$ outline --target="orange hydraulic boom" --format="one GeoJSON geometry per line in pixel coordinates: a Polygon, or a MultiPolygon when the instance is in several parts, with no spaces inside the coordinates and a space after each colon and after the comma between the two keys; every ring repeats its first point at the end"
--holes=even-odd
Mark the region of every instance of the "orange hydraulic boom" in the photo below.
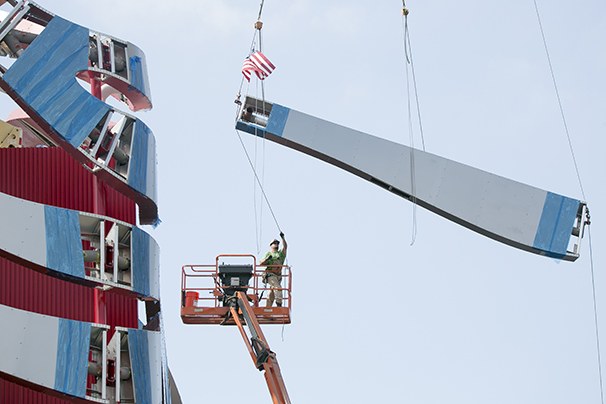
{"type": "Polygon", "coordinates": [[[234,297],[230,302],[230,313],[239,329],[255,365],[260,371],[265,370],[265,378],[274,404],[290,404],[290,400],[286,388],[276,357],[275,353],[271,351],[246,296],[242,291],[238,291],[234,297]],[[243,326],[247,325],[251,335],[250,340],[243,326]]]}
{"type": "Polygon", "coordinates": [[[290,266],[284,265],[259,266],[254,255],[218,255],[214,265],[185,265],[182,269],[182,290],[181,319],[186,324],[204,324],[237,325],[257,369],[263,372],[274,404],[291,404],[275,354],[271,351],[259,324],[289,324],[291,320],[290,315],[292,304],[291,283],[292,279],[290,266]],[[271,287],[263,282],[263,275],[268,272],[277,273],[281,277],[282,306],[272,307],[267,305],[268,301],[264,294],[270,291],[271,287]],[[239,262],[235,264],[224,264],[223,259],[239,262]],[[248,326],[250,338],[243,326],[248,326]]]}

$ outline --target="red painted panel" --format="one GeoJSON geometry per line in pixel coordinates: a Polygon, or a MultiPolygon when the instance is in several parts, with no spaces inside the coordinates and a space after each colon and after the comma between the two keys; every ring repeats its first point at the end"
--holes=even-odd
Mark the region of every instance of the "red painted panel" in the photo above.
{"type": "Polygon", "coordinates": [[[136,208],[133,202],[101,181],[88,170],[72,159],[62,148],[0,148],[0,192],[32,201],[65,208],[106,215],[132,224],[136,223],[136,208]]]}
{"type": "Polygon", "coordinates": [[[69,402],[29,389],[8,381],[0,379],[0,404],[70,404],[69,402]]]}
{"type": "MultiPolygon", "coordinates": [[[[0,257],[0,304],[37,313],[81,321],[94,322],[94,312],[93,289],[74,284],[33,271],[0,257]]],[[[133,328],[138,327],[137,300],[106,291],[107,313],[107,324],[112,327],[108,336],[109,339],[113,333],[113,327],[118,326],[133,328]]],[[[0,404],[67,404],[68,402],[24,387],[0,378],[0,404]]]]}
{"type": "MultiPolygon", "coordinates": [[[[49,205],[107,215],[134,224],[136,211],[134,203],[99,180],[88,170],[76,162],[62,148],[12,148],[0,150],[0,191],[21,198],[49,205]]],[[[92,289],[47,276],[20,266],[4,259],[0,259],[0,304],[48,315],[83,321],[93,322],[95,305],[92,289]]],[[[106,291],[107,324],[111,326],[138,327],[137,300],[106,291]]]]}
{"type": "MultiPolygon", "coordinates": [[[[0,192],[36,202],[65,208],[106,215],[132,224],[136,223],[136,208],[134,203],[99,180],[89,171],[76,162],[60,148],[12,148],[0,150],[0,192]]],[[[0,257],[0,304],[47,315],[82,321],[93,322],[95,305],[93,289],[48,276],[21,266],[0,257]]],[[[106,291],[107,324],[112,327],[111,334],[115,326],[138,328],[138,300],[111,293],[106,291]]],[[[7,380],[0,379],[0,404],[67,404],[68,402],[24,387],[7,380]]]]}
{"type": "MultiPolygon", "coordinates": [[[[26,268],[0,257],[0,304],[41,314],[81,321],[94,322],[94,310],[93,289],[54,278],[26,268]]],[[[109,290],[106,294],[107,312],[107,324],[113,327],[118,326],[133,328],[138,328],[138,304],[136,299],[112,293],[109,290]]]]}

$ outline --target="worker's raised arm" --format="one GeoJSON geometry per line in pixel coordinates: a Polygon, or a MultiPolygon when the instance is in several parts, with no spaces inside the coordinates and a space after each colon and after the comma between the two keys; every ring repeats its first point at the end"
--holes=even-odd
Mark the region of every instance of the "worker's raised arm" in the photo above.
{"type": "Polygon", "coordinates": [[[283,231],[282,233],[281,231],[280,235],[283,244],[282,251],[283,254],[286,255],[287,247],[287,243],[285,239],[283,231]]]}

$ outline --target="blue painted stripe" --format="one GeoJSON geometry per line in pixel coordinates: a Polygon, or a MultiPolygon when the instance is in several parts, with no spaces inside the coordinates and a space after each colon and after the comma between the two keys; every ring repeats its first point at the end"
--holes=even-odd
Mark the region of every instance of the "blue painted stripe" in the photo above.
{"type": "Polygon", "coordinates": [[[133,56],[129,58],[129,63],[131,83],[130,84],[135,91],[141,92],[144,88],[144,75],[143,70],[142,59],[138,56],[133,56]]]}
{"type": "Polygon", "coordinates": [[[145,195],[147,194],[148,152],[149,146],[149,138],[151,136],[151,130],[141,121],[137,118],[135,125],[132,144],[129,172],[128,184],[137,191],[145,195]]]}
{"type": "Polygon", "coordinates": [[[149,350],[148,331],[129,329],[128,334],[129,347],[135,395],[135,403],[151,403],[151,374],[149,358],[149,350]]]}
{"type": "Polygon", "coordinates": [[[25,98],[29,96],[30,91],[46,78],[46,74],[39,73],[45,70],[47,64],[53,59],[57,59],[54,63],[64,60],[66,56],[65,49],[62,45],[64,41],[74,34],[78,26],[70,22],[59,17],[54,17],[43,31],[15,62],[3,76],[8,83],[25,98]]]}
{"type": "Polygon", "coordinates": [[[145,232],[137,227],[133,227],[131,235],[133,260],[132,264],[133,284],[133,289],[138,293],[144,294],[146,296],[150,296],[150,236],[145,232]]]}
{"type": "Polygon", "coordinates": [[[89,30],[59,17],[54,17],[42,33],[4,75],[4,78],[13,88],[53,129],[73,146],[78,147],[90,133],[109,110],[110,106],[94,97],[78,84],[75,77],[77,72],[88,69],[89,30]]]}
{"type": "Polygon", "coordinates": [[[237,121],[236,124],[236,129],[256,136],[264,138],[266,133],[266,131],[259,126],[251,124],[249,124],[243,121],[237,121]]]}
{"type": "Polygon", "coordinates": [[[51,27],[51,33],[55,32],[62,37],[53,45],[57,47],[47,52],[31,69],[31,72],[36,74],[32,81],[27,81],[27,75],[17,85],[16,89],[21,91],[24,96],[25,101],[31,104],[38,99],[47,99],[57,88],[57,86],[62,87],[66,82],[73,81],[72,73],[82,65],[84,52],[88,50],[88,43],[83,36],[85,29],[74,24],[70,23],[60,27],[51,27]],[[53,28],[65,29],[65,32],[57,32],[53,28]]]}
{"type": "Polygon", "coordinates": [[[90,344],[91,324],[87,323],[59,318],[59,331],[57,349],[57,357],[54,389],[63,393],[78,397],[85,398],[87,377],[88,357],[90,344]]]}
{"type": "Polygon", "coordinates": [[[78,212],[60,208],[45,205],[46,254],[47,254],[46,266],[50,269],[81,278],[85,277],[83,253],[78,212]]]}
{"type": "Polygon", "coordinates": [[[535,238],[533,247],[545,252],[548,257],[561,258],[565,256],[580,201],[548,192],[545,201],[543,210],[535,238]]]}
{"type": "Polygon", "coordinates": [[[62,121],[58,119],[56,124],[65,123],[66,130],[58,126],[57,128],[70,143],[75,147],[79,147],[84,141],[94,128],[106,115],[110,109],[108,105],[94,97],[90,97],[86,91],[84,94],[89,98],[84,97],[86,101],[82,103],[77,115],[70,120],[66,120],[62,121]]]}
{"type": "Polygon", "coordinates": [[[289,115],[290,109],[286,107],[282,106],[278,104],[273,104],[267,126],[267,132],[273,134],[277,136],[282,137],[283,132],[289,115]]]}

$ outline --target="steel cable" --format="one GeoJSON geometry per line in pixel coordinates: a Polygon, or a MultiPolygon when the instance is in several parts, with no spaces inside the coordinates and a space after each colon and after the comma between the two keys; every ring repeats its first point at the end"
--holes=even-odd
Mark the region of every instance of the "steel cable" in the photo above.
{"type": "Polygon", "coordinates": [[[552,78],[561,115],[573,161],[577,176],[582,195],[584,200],[586,201],[586,198],[583,187],[580,174],[576,160],[567,124],[558,88],[549,53],[539,12],[538,6],[536,0],[533,0],[540,30],[552,78]]]}
{"type": "Polygon", "coordinates": [[[590,257],[591,277],[592,281],[593,303],[594,311],[595,329],[596,339],[597,357],[599,374],[599,378],[601,399],[601,403],[604,404],[603,378],[602,374],[601,359],[599,337],[599,327],[597,309],[597,304],[594,272],[593,255],[592,243],[591,234],[591,229],[589,224],[588,227],[589,247],[590,253],[590,257]]]}
{"type": "Polygon", "coordinates": [[[253,164],[246,148],[238,130],[235,130],[238,137],[245,153],[248,161],[253,171],[254,177],[255,177],[265,200],[276,225],[279,231],[282,232],[273,210],[258,176],[255,168],[253,164]]]}
{"type": "MultiPolygon", "coordinates": [[[[573,147],[560,96],[545,36],[538,7],[536,0],[533,0],[540,30],[546,54],[551,75],[559,107],[572,158],[581,192],[584,200],[587,201],[583,187],[582,182],[573,147]]],[[[597,305],[592,248],[591,233],[590,227],[588,227],[588,234],[589,238],[591,277],[592,281],[593,304],[595,325],[596,344],[600,390],[601,403],[604,404],[604,394],[600,347],[599,332],[599,327],[597,309],[597,305]]],[[[586,225],[590,226],[589,221],[586,225]]]]}

